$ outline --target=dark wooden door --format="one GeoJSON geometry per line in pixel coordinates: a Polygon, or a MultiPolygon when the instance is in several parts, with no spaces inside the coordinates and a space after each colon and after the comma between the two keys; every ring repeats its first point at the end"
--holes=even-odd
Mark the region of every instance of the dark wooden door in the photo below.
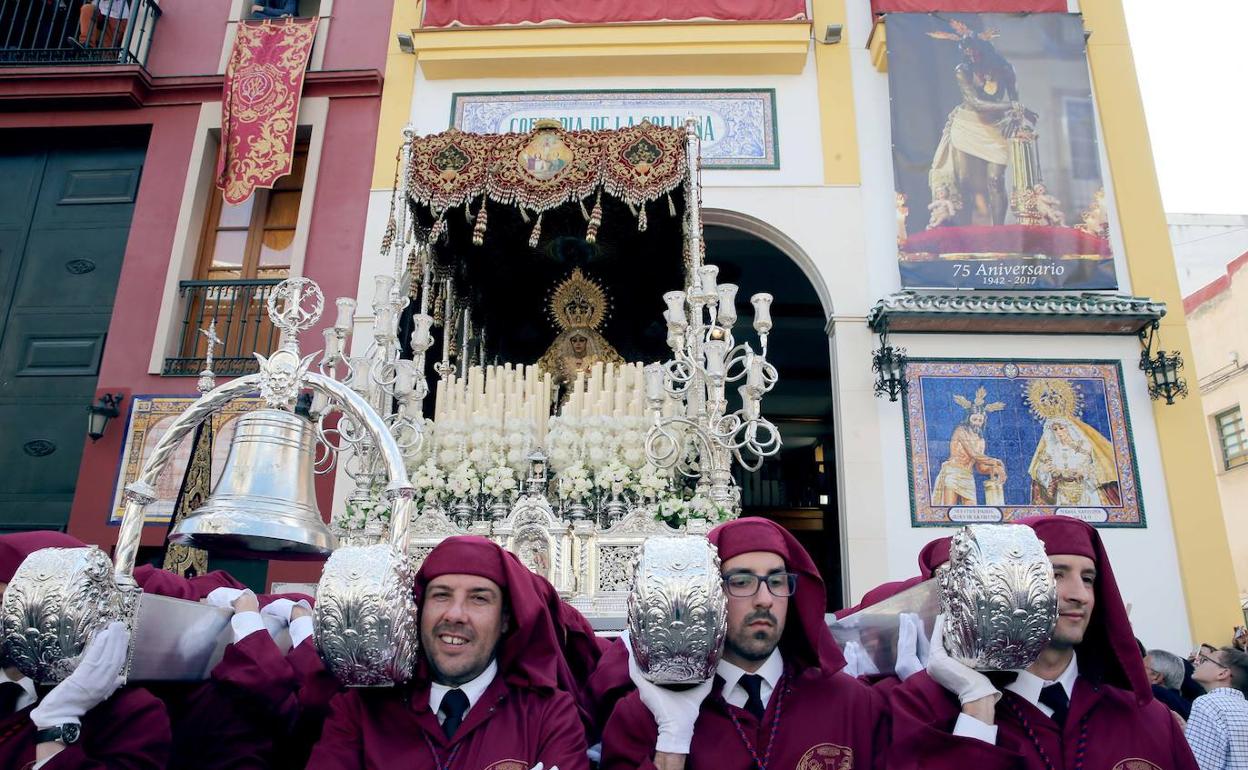
{"type": "Polygon", "coordinates": [[[86,434],[87,410],[95,389],[146,149],[146,137],[96,131],[89,134],[0,133],[0,530],[65,527],[68,520],[86,434]]]}

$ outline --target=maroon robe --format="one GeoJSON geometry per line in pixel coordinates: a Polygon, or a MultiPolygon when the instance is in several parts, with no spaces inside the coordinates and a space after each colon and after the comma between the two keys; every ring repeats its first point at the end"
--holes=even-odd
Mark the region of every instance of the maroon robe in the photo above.
{"type": "Polygon", "coordinates": [[[135,568],[134,577],[141,589],[147,593],[192,601],[201,601],[217,588],[224,587],[239,589],[248,588],[224,570],[215,570],[190,579],[146,563],[135,568]]]}
{"type": "MultiPolygon", "coordinates": [[[[889,723],[882,699],[860,682],[841,671],[846,663],[824,620],[826,594],[823,581],[812,559],[791,534],[770,520],[747,517],[716,526],[708,535],[723,563],[743,553],[765,550],[783,557],[787,570],[798,574],[798,590],[789,600],[784,631],[779,646],[785,665],[784,679],[771,694],[761,723],[747,711],[727,704],[722,695],[723,681],[717,675],[711,695],[701,705],[686,766],[690,770],[752,770],[757,766],[752,750],[771,768],[813,770],[881,767],[889,723]]],[[[602,770],[652,770],[658,731],[654,718],[635,691],[618,702],[604,731],[602,770]]]]}
{"type": "MultiPolygon", "coordinates": [[[[1082,642],[1074,647],[1079,671],[1066,720],[1062,727],[1023,698],[1006,690],[995,708],[996,744],[951,734],[961,709],[958,698],[921,671],[891,692],[893,731],[888,760],[889,770],[968,770],[1078,770],[1198,770],[1183,733],[1166,707],[1154,699],[1106,551],[1096,530],[1084,521],[1062,516],[1047,516],[1021,520],[1035,530],[1050,555],[1079,555],[1091,559],[1096,566],[1093,614],[1082,642]]],[[[997,681],[1011,677],[1010,673],[989,675],[997,681]]]]}
{"type": "MultiPolygon", "coordinates": [[[[82,715],[81,739],[61,751],[43,766],[47,770],[133,770],[162,769],[167,766],[171,739],[169,718],[162,702],[144,689],[126,687],[82,715]]],[[[37,550],[50,547],[73,548],[86,546],[83,542],[59,532],[41,531],[18,533],[0,536],[0,582],[9,583],[23,560],[37,550]]],[[[34,705],[0,718],[0,768],[17,770],[35,761],[36,729],[29,716],[34,705]]]]}
{"type": "Polygon", "coordinates": [[[399,688],[351,690],[335,697],[320,738],[307,767],[319,770],[376,770],[400,767],[416,770],[527,770],[539,761],[562,770],[588,770],[585,731],[575,697],[560,688],[561,670],[567,666],[560,649],[560,636],[545,597],[534,581],[531,572],[515,557],[484,537],[458,536],[445,539],[425,558],[412,590],[420,607],[425,588],[432,579],[445,574],[474,574],[489,579],[503,589],[509,612],[508,630],[499,642],[496,676],[448,740],[429,704],[431,673],[427,659],[421,654],[412,684],[399,688]]]}
{"type": "MultiPolygon", "coordinates": [[[[89,711],[81,719],[81,739],[61,751],[44,765],[40,770],[164,770],[168,765],[171,738],[169,720],[163,705],[155,696],[140,688],[122,688],[110,698],[89,711]]],[[[29,716],[33,705],[0,720],[0,768],[11,770],[27,767],[36,760],[36,729],[29,716]]]]}

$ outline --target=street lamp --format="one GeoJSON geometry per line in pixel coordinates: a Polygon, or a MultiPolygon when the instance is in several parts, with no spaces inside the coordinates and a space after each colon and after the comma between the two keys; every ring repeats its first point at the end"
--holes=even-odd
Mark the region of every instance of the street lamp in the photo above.
{"type": "Polygon", "coordinates": [[[118,417],[120,413],[120,405],[124,397],[123,393],[113,394],[104,393],[100,395],[97,403],[88,406],[88,435],[94,443],[102,437],[110,419],[118,417]]]}
{"type": "Polygon", "coordinates": [[[1164,398],[1167,405],[1173,405],[1176,396],[1185,398],[1188,394],[1187,382],[1179,376],[1179,372],[1183,367],[1184,363],[1179,353],[1168,353],[1162,349],[1152,352],[1160,322],[1154,320],[1148,327],[1140,332],[1141,343],[1144,347],[1140,359],[1140,368],[1148,377],[1148,391],[1151,399],[1164,398]]]}
{"type": "Polygon", "coordinates": [[[879,333],[880,347],[872,352],[872,369],[875,374],[874,392],[877,397],[887,394],[890,402],[896,402],[899,395],[905,394],[907,387],[905,369],[907,360],[906,349],[889,345],[887,319],[882,319],[879,333]]]}

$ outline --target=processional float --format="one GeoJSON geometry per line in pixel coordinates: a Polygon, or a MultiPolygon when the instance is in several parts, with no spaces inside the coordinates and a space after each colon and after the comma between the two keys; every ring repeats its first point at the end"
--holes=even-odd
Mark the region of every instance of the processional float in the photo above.
{"type": "Polygon", "coordinates": [[[507,508],[479,505],[458,520],[417,492],[408,472],[435,427],[424,415],[429,388],[425,363],[436,326],[442,326],[442,360],[433,366],[441,385],[469,375],[471,311],[434,259],[449,209],[479,200],[471,240],[479,245],[486,235],[486,197],[538,212],[529,245],[540,236],[543,206],[594,198],[585,240],[598,236],[603,189],[638,209],[638,228],[645,227],[646,206],[683,184],[686,289],[663,295],[670,361],[647,366],[639,382],[650,424],[643,440],[646,461],[686,479],[725,516],[736,516],[741,502],[731,472],[734,459],[749,471],[780,450],[780,432],[761,413],[761,402],[779,378],[767,355],[771,294],[752,296],[757,347],[735,341],[737,286],[718,283],[717,267],[703,263],[698,137],[691,122],[681,131],[644,125],[621,132],[566,132],[548,125],[486,145],[454,130],[423,139],[405,129],[393,220],[385,243],[394,256],[393,271],[374,278],[373,331],[360,356],[347,352],[357,303],[342,297],[315,370],[296,339],[320,318],[325,297],[308,279],[288,279],[269,298],[269,315],[282,334],[277,352],[259,359],[260,371],[211,389],[170,424],[134,483],[128,484],[114,561],[97,548],[44,549],[24,562],[3,597],[4,642],[10,658],[36,681],[57,682],[71,671],[93,633],[118,619],[132,629],[129,672],[134,679],[194,679],[206,676],[228,637],[228,610],[142,593],[132,577],[146,509],[155,499],[155,485],[182,440],[231,400],[259,391],[265,407],[240,417],[223,473],[207,503],[174,526],[171,541],[212,551],[289,559],[328,557],[317,590],[314,640],[327,666],[347,685],[403,683],[413,672],[418,643],[417,611],[411,591],[417,567],[431,546],[448,535],[474,533],[491,537],[550,578],[566,599],[586,612],[626,614],[632,642],[647,676],[664,683],[692,681],[712,674],[724,635],[725,611],[717,555],[705,537],[711,516],[672,528],[644,506],[591,519],[547,497],[546,455],[536,446],[517,500],[507,508]],[[315,503],[313,476],[339,465],[354,485],[348,501],[381,500],[389,511],[388,532],[369,539],[325,524],[315,503]],[[564,144],[619,159],[615,166],[576,159],[564,144]],[[431,229],[419,227],[412,204],[419,197],[435,215],[431,229]],[[399,318],[415,299],[408,339],[399,338],[399,318]],[[295,413],[295,403],[305,389],[313,394],[307,417],[295,413]],[[554,159],[525,163],[535,145],[554,159]],[[739,405],[732,409],[726,392],[735,383],[739,405]],[[348,535],[354,544],[338,546],[338,535],[348,535]],[[458,368],[449,356],[458,345],[458,368]]]}

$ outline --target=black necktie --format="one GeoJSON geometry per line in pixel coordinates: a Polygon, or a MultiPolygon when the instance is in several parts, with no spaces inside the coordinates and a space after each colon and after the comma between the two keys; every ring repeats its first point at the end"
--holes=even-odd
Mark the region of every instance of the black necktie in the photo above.
{"type": "Polygon", "coordinates": [[[0,718],[9,717],[16,709],[16,703],[25,692],[21,685],[13,681],[6,681],[0,684],[0,718]]]}
{"type": "Polygon", "coordinates": [[[1059,683],[1043,686],[1038,702],[1049,707],[1053,712],[1052,717],[1054,721],[1063,726],[1069,710],[1069,699],[1063,686],[1059,683]]]}
{"type": "Polygon", "coordinates": [[[740,678],[739,683],[746,690],[748,697],[744,708],[751,713],[761,722],[763,721],[765,707],[761,697],[761,687],[763,680],[761,676],[756,674],[746,674],[740,678]]]}
{"type": "Polygon", "coordinates": [[[456,688],[448,691],[442,700],[438,711],[444,715],[442,727],[447,738],[452,737],[457,729],[463,721],[463,717],[469,707],[468,698],[461,689],[456,688]]]}

